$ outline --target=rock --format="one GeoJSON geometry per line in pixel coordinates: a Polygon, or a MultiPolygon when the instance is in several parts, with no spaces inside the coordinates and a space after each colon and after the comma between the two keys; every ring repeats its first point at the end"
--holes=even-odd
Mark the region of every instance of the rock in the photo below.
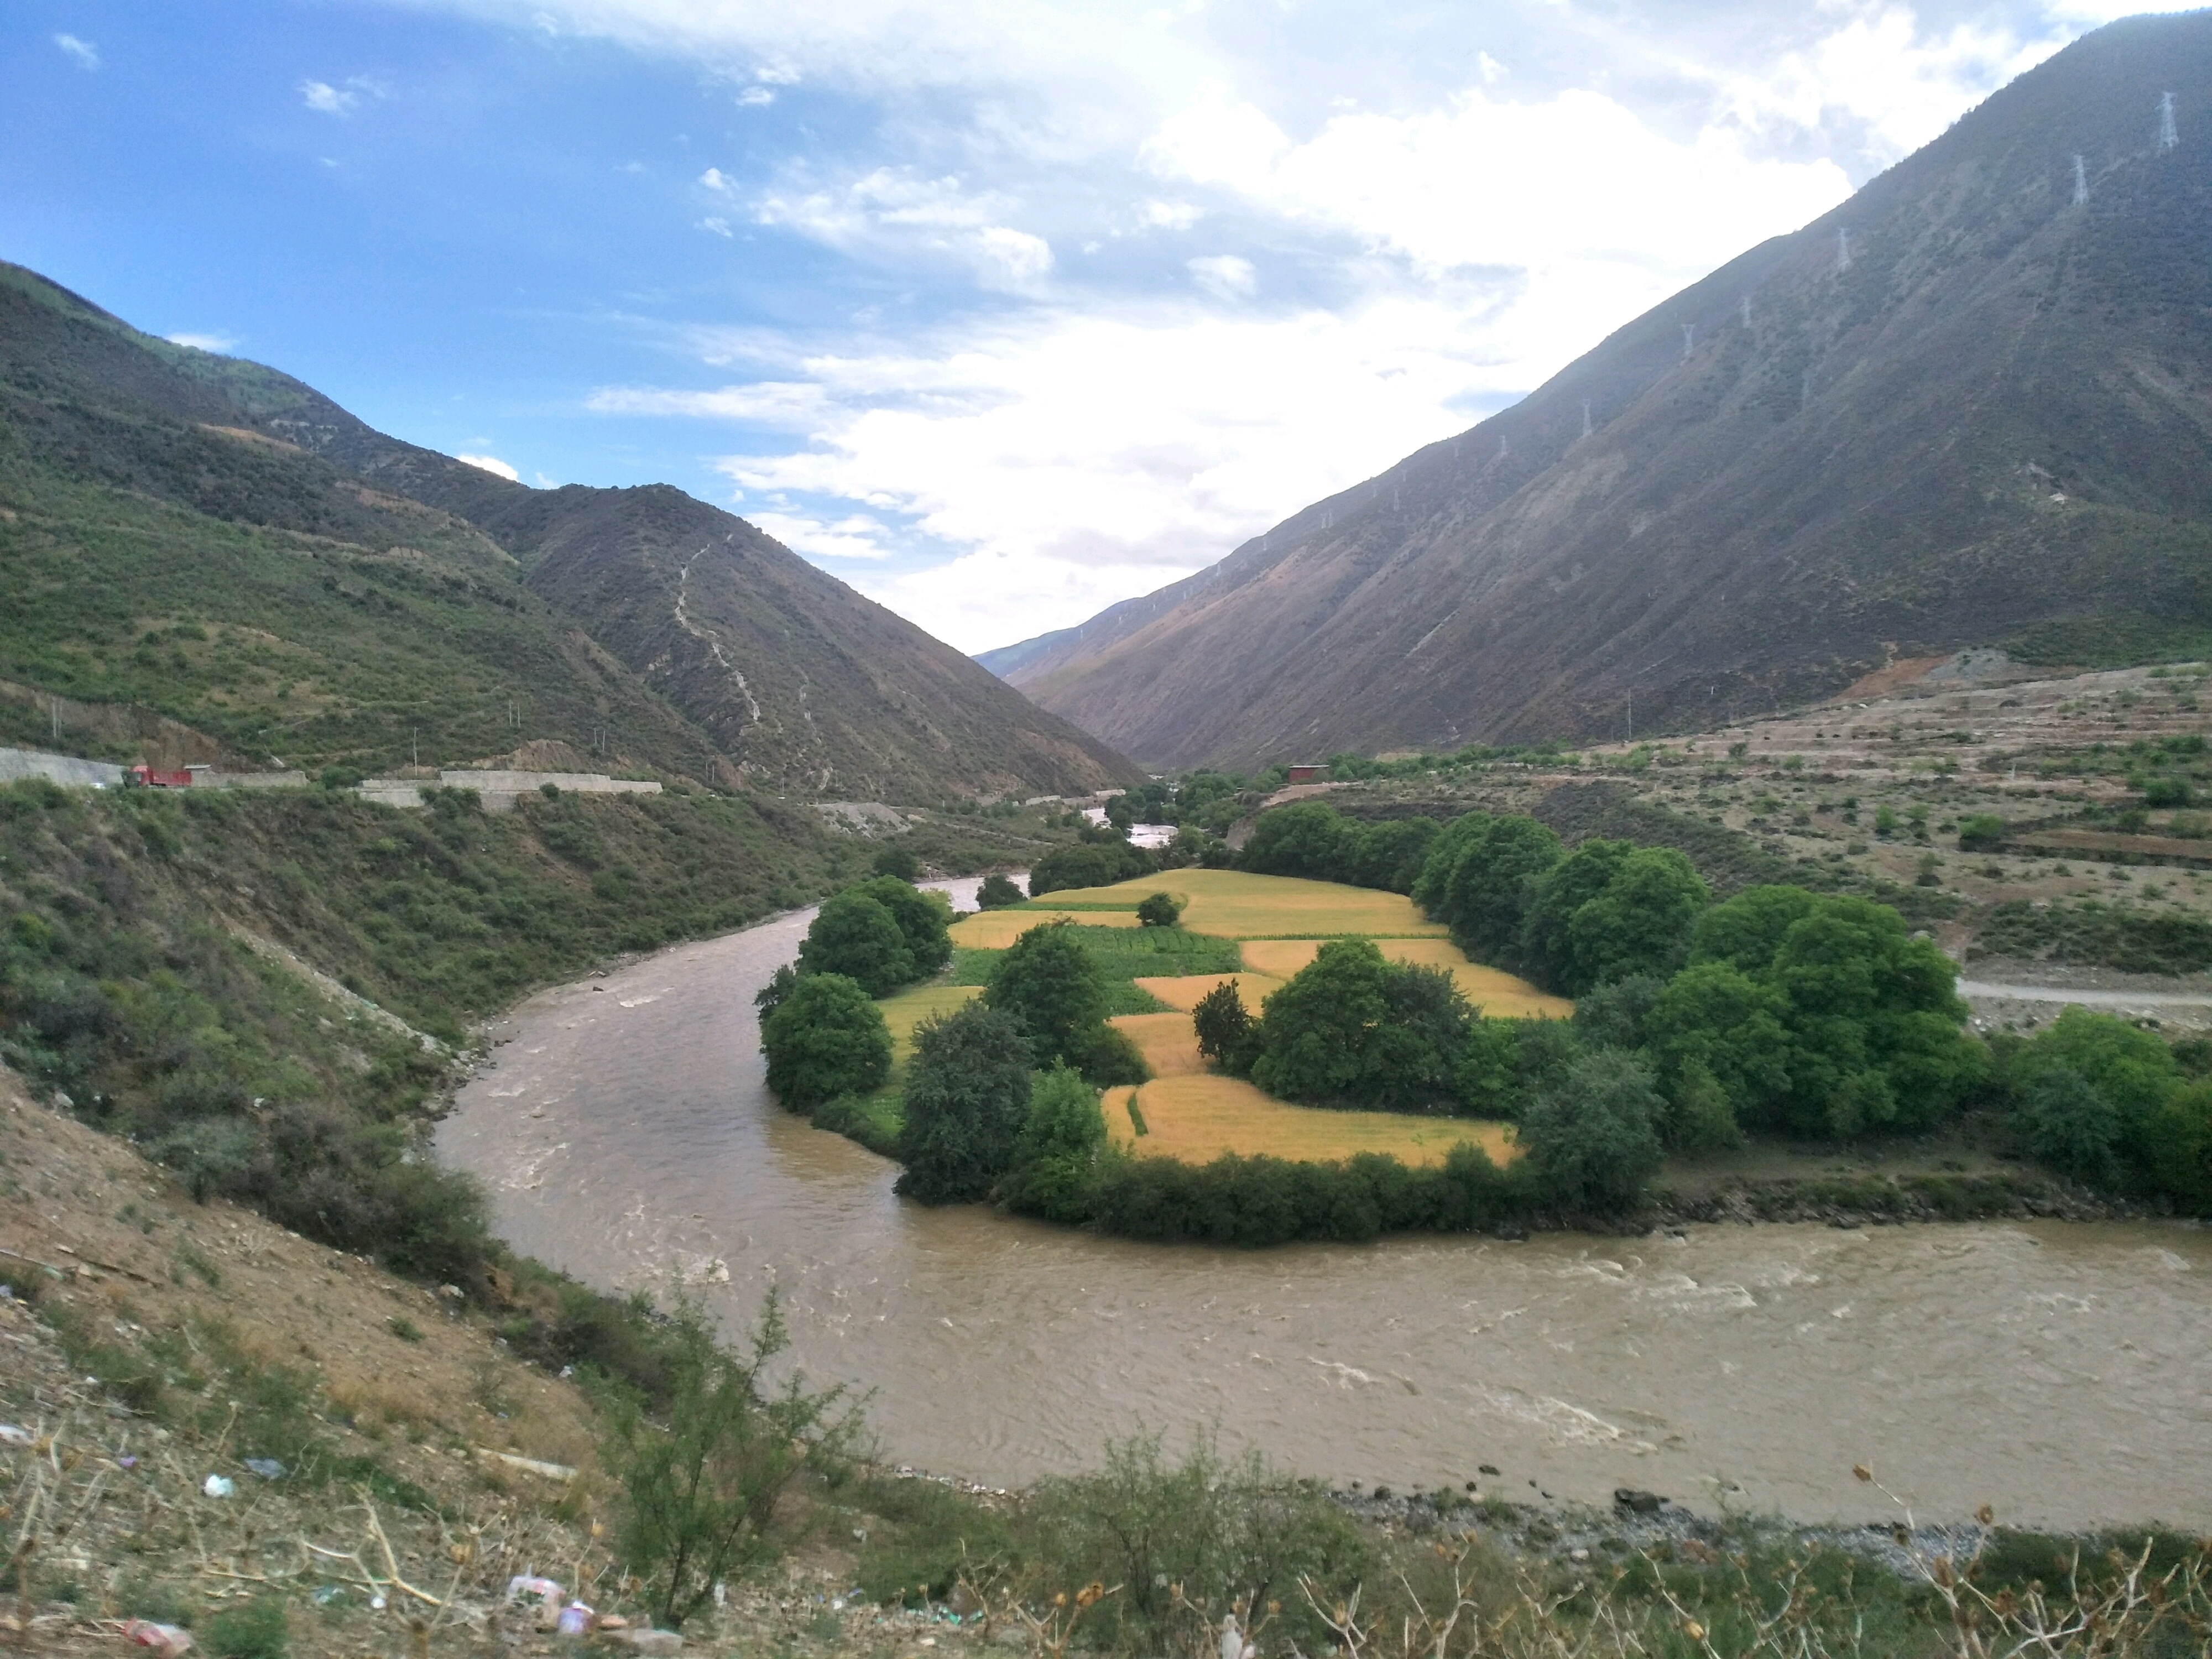
{"type": "Polygon", "coordinates": [[[1614,1491],[1613,1500],[1617,1507],[1636,1513],[1644,1514],[1656,1513],[1668,1500],[1656,1494],[1636,1489],[1620,1488],[1614,1491]]]}
{"type": "Polygon", "coordinates": [[[677,1632],[657,1630],[632,1630],[623,1633],[627,1644],[634,1652],[643,1655],[659,1656],[665,1659],[682,1653],[684,1637],[677,1632]]]}
{"type": "Polygon", "coordinates": [[[1487,1476],[1495,1477],[1498,1476],[1500,1472],[1498,1467],[1486,1463],[1479,1465],[1479,1474],[1487,1476]]]}

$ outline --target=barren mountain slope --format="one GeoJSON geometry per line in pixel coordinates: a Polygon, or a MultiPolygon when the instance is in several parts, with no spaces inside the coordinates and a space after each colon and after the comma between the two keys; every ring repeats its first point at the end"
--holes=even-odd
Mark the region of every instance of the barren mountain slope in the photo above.
{"type": "Polygon", "coordinates": [[[1209,570],[1064,635],[992,654],[1036,699],[1146,763],[1234,762],[1541,735],[1618,735],[1632,695],[1637,729],[1689,728],[1838,689],[1887,659],[1997,641],[2046,659],[2109,657],[2194,641],[2212,621],[2212,270],[2196,251],[2212,224],[2212,14],[2106,27],[2005,88],[1931,144],[1799,233],[1762,245],[1620,331],[1516,406],[1291,518],[1209,570]],[[2160,104],[2172,92],[2178,143],[2162,143],[2160,104]]]}

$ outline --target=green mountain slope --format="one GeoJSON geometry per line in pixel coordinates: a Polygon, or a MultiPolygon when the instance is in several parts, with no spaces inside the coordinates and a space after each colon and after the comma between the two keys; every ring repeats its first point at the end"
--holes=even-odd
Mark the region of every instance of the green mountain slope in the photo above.
{"type": "Polygon", "coordinates": [[[624,766],[812,796],[902,799],[1085,791],[1133,776],[1127,762],[729,514],[669,489],[538,491],[374,432],[313,389],[271,369],[154,340],[27,270],[0,265],[0,572],[19,602],[0,616],[0,678],[83,701],[134,703],[206,730],[240,754],[312,768],[334,763],[374,770],[411,757],[451,764],[552,739],[624,766]]]}
{"type": "Polygon", "coordinates": [[[1840,689],[1887,661],[1997,643],[2050,660],[2199,647],[2212,634],[2212,13],[2118,23],[2090,35],[2011,85],[1818,222],[1756,248],[1619,331],[1515,407],[1288,520],[1206,571],[1058,636],[991,653],[1018,686],[1120,748],[1152,763],[1243,762],[1524,737],[1620,732],[1632,695],[1637,730],[1687,729],[1840,689]],[[2159,106],[2169,92],[2180,115],[2178,146],[2160,146],[2159,106]]]}

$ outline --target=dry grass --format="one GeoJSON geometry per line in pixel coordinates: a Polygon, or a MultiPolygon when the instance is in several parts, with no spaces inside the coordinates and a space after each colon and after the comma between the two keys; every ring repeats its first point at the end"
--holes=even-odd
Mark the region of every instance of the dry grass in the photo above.
{"type": "MultiPolygon", "coordinates": [[[[1400,895],[1328,883],[1234,872],[1191,869],[1165,872],[1107,887],[1054,893],[1048,903],[1128,908],[1087,913],[1080,920],[1095,924],[1117,914],[1129,914],[1151,892],[1167,891],[1187,903],[1180,925],[1188,931],[1228,939],[1318,938],[1358,935],[1377,937],[1443,937],[1444,927],[1425,921],[1410,899],[1400,895]]],[[[1006,911],[986,915],[1040,916],[1038,911],[1006,911]]]]}
{"type": "Polygon", "coordinates": [[[1248,1082],[1206,1071],[1188,1018],[1179,1012],[1120,1017],[1111,1022],[1138,1043],[1155,1076],[1139,1088],[1109,1091],[1104,1104],[1109,1133],[1118,1145],[1146,1156],[1160,1156],[1201,1165],[1224,1153],[1270,1156],[1294,1161],[1337,1161],[1364,1152],[1388,1154],[1413,1167],[1440,1164],[1454,1145],[1472,1141],[1500,1164],[1514,1155],[1510,1129],[1494,1122],[1302,1108],[1275,1100],[1248,1082]],[[1139,1139],[1127,1114],[1127,1103],[1133,1092],[1149,1133],[1139,1139]]]}
{"type": "Polygon", "coordinates": [[[1030,908],[1008,908],[981,912],[956,922],[949,931],[953,945],[964,948],[997,950],[1010,947],[1024,933],[1056,920],[1068,920],[1086,927],[1137,927],[1133,899],[1128,910],[1077,913],[1030,908]]]}
{"type": "Polygon", "coordinates": [[[1194,1011],[1199,1000],[1224,981],[1233,981],[1247,1009],[1257,1012],[1266,996],[1281,987],[1281,979],[1262,973],[1242,972],[1184,976],[1150,977],[1137,979],[1133,983],[1176,1011],[1187,1031],[1190,1026],[1187,1016],[1194,1011]]]}
{"type": "Polygon", "coordinates": [[[924,984],[882,1000],[878,1004],[894,1042],[894,1064],[902,1063],[912,1055],[913,1035],[918,1025],[934,1015],[950,1013],[981,994],[982,987],[924,984]]]}

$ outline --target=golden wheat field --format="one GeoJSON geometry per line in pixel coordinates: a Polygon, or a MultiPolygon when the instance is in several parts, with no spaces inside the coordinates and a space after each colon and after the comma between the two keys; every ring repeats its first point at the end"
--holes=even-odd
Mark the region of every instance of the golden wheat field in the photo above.
{"type": "MultiPolygon", "coordinates": [[[[1449,939],[1438,938],[1376,939],[1371,940],[1389,960],[1449,969],[1461,992],[1486,1017],[1496,1018],[1571,1018],[1574,1006],[1570,1000],[1543,993],[1529,983],[1501,969],[1471,963],[1449,939]]],[[[1315,959],[1322,941],[1312,939],[1259,939],[1243,942],[1240,953],[1250,975],[1280,981],[1294,975],[1315,959]]],[[[1255,1010],[1261,1006],[1249,989],[1243,993],[1247,1006],[1255,1010]]],[[[1164,1000],[1170,1000],[1149,984],[1146,987],[1164,1000]]]]}
{"type": "MultiPolygon", "coordinates": [[[[1043,902],[1048,905],[1110,907],[1082,916],[1089,923],[1118,913],[1133,915],[1134,907],[1152,892],[1168,891],[1187,905],[1180,924],[1189,931],[1229,939],[1348,937],[1443,937],[1445,927],[1427,921],[1405,896],[1316,881],[1222,871],[1188,869],[1168,872],[1107,887],[1054,892],[1043,902]]],[[[1037,911],[1000,911],[987,915],[1040,916],[1037,911]]]]}
{"type": "Polygon", "coordinates": [[[918,1025],[933,1015],[951,1012],[981,994],[981,987],[924,984],[878,1000],[878,1005],[894,1042],[894,1064],[902,1064],[912,1055],[912,1035],[918,1025]]]}
{"type": "Polygon", "coordinates": [[[965,917],[952,925],[949,936],[955,945],[965,948],[996,950],[1007,948],[1029,929],[1062,919],[1086,926],[1133,928],[1138,926],[1133,902],[1127,911],[1106,910],[1078,913],[1048,909],[1012,908],[981,912],[965,917]]]}

